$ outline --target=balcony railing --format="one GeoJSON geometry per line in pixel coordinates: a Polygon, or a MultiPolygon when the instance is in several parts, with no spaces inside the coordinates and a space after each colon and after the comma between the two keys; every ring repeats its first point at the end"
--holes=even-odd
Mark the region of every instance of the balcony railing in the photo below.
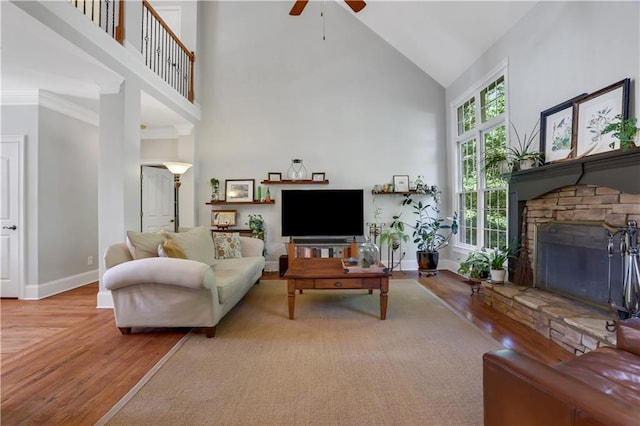
{"type": "Polygon", "coordinates": [[[104,30],[115,39],[122,44],[124,39],[123,35],[124,11],[124,0],[69,0],[69,2],[97,25],[104,30]]]}
{"type": "Polygon", "coordinates": [[[193,103],[193,71],[195,54],[189,51],[147,1],[143,0],[142,21],[142,52],[146,65],[154,71],[170,85],[193,103]]]}
{"type": "MultiPolygon", "coordinates": [[[[191,102],[194,100],[193,77],[195,56],[194,52],[189,51],[158,14],[146,0],[142,0],[141,45],[141,53],[147,66],[167,83],[191,102]]],[[[120,43],[123,44],[124,38],[124,0],[69,0],[70,3],[120,43]]]]}

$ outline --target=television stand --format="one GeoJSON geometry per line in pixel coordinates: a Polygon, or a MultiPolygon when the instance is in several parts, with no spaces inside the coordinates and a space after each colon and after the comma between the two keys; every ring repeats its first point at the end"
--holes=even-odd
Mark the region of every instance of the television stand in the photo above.
{"type": "Polygon", "coordinates": [[[289,262],[296,258],[314,258],[318,257],[331,258],[342,258],[357,257],[358,253],[358,247],[359,243],[350,238],[311,238],[307,239],[303,238],[297,238],[288,244],[287,254],[289,258],[289,262]]]}

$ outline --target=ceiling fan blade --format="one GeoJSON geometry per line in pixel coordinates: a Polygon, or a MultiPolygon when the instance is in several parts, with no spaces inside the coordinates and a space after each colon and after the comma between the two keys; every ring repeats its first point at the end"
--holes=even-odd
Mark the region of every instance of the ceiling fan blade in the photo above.
{"type": "Polygon", "coordinates": [[[301,14],[308,2],[308,0],[297,0],[290,11],[289,14],[293,16],[297,16],[301,14]]]}
{"type": "Polygon", "coordinates": [[[363,9],[366,5],[365,1],[359,0],[345,0],[345,1],[350,8],[356,13],[363,9]]]}

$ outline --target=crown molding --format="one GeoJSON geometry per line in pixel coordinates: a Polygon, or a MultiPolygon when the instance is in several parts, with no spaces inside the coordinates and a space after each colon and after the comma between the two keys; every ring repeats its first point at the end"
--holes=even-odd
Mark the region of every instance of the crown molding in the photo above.
{"type": "Polygon", "coordinates": [[[99,114],[68,100],[62,98],[50,92],[38,89],[28,89],[26,90],[20,90],[4,91],[0,92],[0,105],[7,106],[23,106],[32,105],[41,106],[79,120],[96,127],[99,127],[99,114]]]}
{"type": "Polygon", "coordinates": [[[140,138],[144,140],[153,139],[177,139],[181,136],[187,136],[191,135],[194,126],[191,124],[187,124],[181,125],[175,124],[170,126],[147,128],[140,130],[140,138]]]}

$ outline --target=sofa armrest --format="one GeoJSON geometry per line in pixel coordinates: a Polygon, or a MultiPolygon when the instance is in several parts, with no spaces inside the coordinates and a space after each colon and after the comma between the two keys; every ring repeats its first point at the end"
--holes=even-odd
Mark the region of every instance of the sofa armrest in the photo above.
{"type": "Polygon", "coordinates": [[[104,286],[109,290],[115,290],[120,288],[142,284],[159,284],[184,287],[193,289],[214,288],[214,274],[209,265],[191,260],[172,258],[163,258],[157,257],[134,260],[116,265],[105,272],[103,278],[104,286]]]}
{"type": "Polygon", "coordinates": [[[616,344],[617,348],[634,354],[640,356],[640,318],[631,318],[617,323],[617,328],[616,332],[617,336],[617,342],[616,344]]]}
{"type": "Polygon", "coordinates": [[[483,378],[484,424],[493,426],[512,425],[534,425],[551,424],[555,425],[614,424],[633,424],[639,414],[634,408],[552,367],[509,349],[502,349],[483,354],[483,378]]]}
{"type": "Polygon", "coordinates": [[[263,240],[256,238],[241,236],[239,237],[241,246],[242,257],[258,257],[263,256],[264,242],[263,240]]]}

